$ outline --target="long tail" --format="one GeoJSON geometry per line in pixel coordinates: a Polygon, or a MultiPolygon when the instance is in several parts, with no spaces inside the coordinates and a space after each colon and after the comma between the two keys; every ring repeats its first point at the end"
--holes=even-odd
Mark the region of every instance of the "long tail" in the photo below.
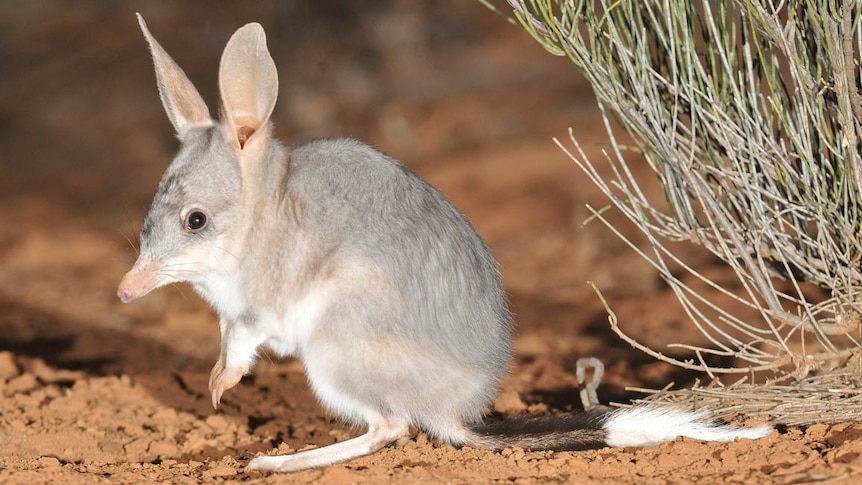
{"type": "Polygon", "coordinates": [[[769,425],[753,427],[738,427],[712,422],[702,413],[683,410],[669,406],[643,405],[630,408],[613,409],[602,406],[589,412],[573,413],[540,418],[507,420],[471,428],[477,439],[470,445],[482,448],[499,450],[508,447],[518,447],[535,450],[573,451],[606,447],[651,446],[681,437],[710,441],[728,442],[738,438],[755,439],[765,436],[773,430],[769,425]]]}
{"type": "Polygon", "coordinates": [[[582,385],[581,400],[586,411],[539,418],[518,418],[472,427],[473,438],[469,444],[478,448],[499,450],[508,447],[518,447],[535,450],[572,451],[607,447],[650,446],[683,437],[706,441],[728,442],[738,438],[757,439],[769,434],[773,428],[768,425],[753,427],[737,427],[711,422],[705,412],[693,412],[665,405],[646,404],[628,408],[614,409],[600,404],[596,394],[605,367],[598,359],[590,357],[577,360],[577,381],[582,385]],[[586,380],[586,370],[592,368],[593,372],[590,380],[586,380]]]}

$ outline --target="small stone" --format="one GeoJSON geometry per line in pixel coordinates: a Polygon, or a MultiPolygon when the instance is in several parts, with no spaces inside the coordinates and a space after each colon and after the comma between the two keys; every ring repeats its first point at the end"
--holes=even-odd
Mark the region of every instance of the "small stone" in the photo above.
{"type": "Polygon", "coordinates": [[[21,365],[27,372],[34,375],[43,383],[50,384],[61,382],[73,382],[86,376],[83,372],[64,369],[57,369],[48,365],[43,359],[37,358],[29,358],[25,359],[21,358],[21,365]]]}
{"type": "Polygon", "coordinates": [[[126,453],[139,459],[140,455],[146,453],[150,445],[150,440],[147,438],[140,438],[127,443],[124,447],[126,453]]]}
{"type": "Polygon", "coordinates": [[[9,429],[13,432],[19,434],[26,434],[28,430],[28,425],[22,420],[18,419],[10,422],[9,425],[9,429]]]}
{"type": "Polygon", "coordinates": [[[344,441],[350,438],[351,436],[349,432],[343,429],[338,428],[334,428],[328,432],[328,435],[332,437],[337,441],[344,441]]]}
{"type": "Polygon", "coordinates": [[[205,423],[214,430],[218,430],[226,428],[228,424],[228,422],[223,416],[213,414],[206,418],[205,423]]]}
{"type": "Polygon", "coordinates": [[[533,415],[538,414],[546,414],[549,410],[547,404],[543,403],[536,403],[528,406],[527,409],[528,413],[533,415]]]}
{"type": "Polygon", "coordinates": [[[5,391],[7,395],[11,395],[31,391],[39,387],[39,383],[35,376],[31,374],[22,374],[9,380],[5,391]]]}
{"type": "Polygon", "coordinates": [[[177,413],[175,409],[166,407],[159,410],[154,413],[151,417],[154,421],[161,423],[175,421],[177,418],[177,413]]]}
{"type": "Polygon", "coordinates": [[[0,379],[5,380],[20,375],[20,370],[15,361],[14,354],[8,351],[0,352],[0,379]]]}
{"type": "Polygon", "coordinates": [[[335,465],[324,470],[323,474],[320,478],[320,483],[331,483],[346,484],[359,483],[362,477],[357,473],[343,466],[339,466],[335,465]]]}
{"type": "Polygon", "coordinates": [[[175,443],[168,441],[155,441],[150,444],[149,449],[150,454],[154,455],[164,460],[165,458],[178,455],[179,451],[177,446],[175,443]]]}
{"type": "Polygon", "coordinates": [[[517,392],[513,390],[507,390],[500,394],[493,404],[494,411],[505,415],[509,415],[522,413],[527,410],[527,406],[522,400],[517,392]]]}
{"type": "Polygon", "coordinates": [[[829,425],[821,423],[810,425],[805,432],[806,438],[817,441],[825,440],[826,435],[830,428],[829,425]]]}
{"type": "Polygon", "coordinates": [[[60,467],[62,463],[55,457],[40,457],[38,460],[40,466],[45,468],[60,467]]]}
{"type": "Polygon", "coordinates": [[[186,435],[186,439],[183,445],[184,450],[188,451],[191,450],[197,450],[201,448],[206,445],[207,440],[196,431],[194,431],[186,435]]]}
{"type": "Polygon", "coordinates": [[[223,465],[210,469],[203,473],[204,478],[213,478],[234,476],[238,473],[236,468],[231,466],[225,466],[223,465]]]}

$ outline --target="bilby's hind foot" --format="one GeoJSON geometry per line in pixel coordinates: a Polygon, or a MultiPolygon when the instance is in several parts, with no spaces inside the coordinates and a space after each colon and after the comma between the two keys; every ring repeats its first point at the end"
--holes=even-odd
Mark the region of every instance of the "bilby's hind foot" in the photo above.
{"type": "Polygon", "coordinates": [[[247,468],[251,470],[288,472],[324,466],[353,459],[373,453],[390,444],[409,439],[409,426],[406,421],[398,417],[392,417],[386,418],[381,416],[369,425],[368,432],[360,436],[341,442],[315,449],[289,455],[267,456],[260,456],[252,459],[247,468]]]}

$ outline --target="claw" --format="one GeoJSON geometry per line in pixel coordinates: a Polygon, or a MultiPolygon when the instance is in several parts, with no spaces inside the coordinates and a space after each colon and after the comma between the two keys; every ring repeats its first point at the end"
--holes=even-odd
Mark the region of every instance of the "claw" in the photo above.
{"type": "Polygon", "coordinates": [[[220,388],[219,390],[215,390],[211,391],[211,393],[212,405],[215,410],[217,410],[220,403],[221,395],[222,397],[223,392],[220,388]]]}
{"type": "Polygon", "coordinates": [[[245,373],[242,368],[232,367],[227,367],[221,357],[212,369],[209,384],[209,389],[211,393],[212,403],[214,409],[218,409],[221,398],[225,391],[233,387],[238,384],[245,373]]]}
{"type": "Polygon", "coordinates": [[[224,371],[225,367],[223,358],[221,356],[212,368],[208,386],[209,391],[212,392],[214,388],[215,382],[218,376],[224,371]]]}

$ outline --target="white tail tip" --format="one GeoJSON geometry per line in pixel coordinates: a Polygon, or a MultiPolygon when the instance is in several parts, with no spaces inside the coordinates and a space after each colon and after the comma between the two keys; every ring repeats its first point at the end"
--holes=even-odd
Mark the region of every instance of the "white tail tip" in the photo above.
{"type": "Polygon", "coordinates": [[[605,420],[603,427],[607,434],[606,442],[610,446],[616,447],[635,446],[650,446],[673,440],[680,436],[705,441],[729,442],[738,438],[757,439],[766,436],[774,430],[769,424],[753,427],[736,427],[728,425],[720,425],[710,422],[705,413],[688,411],[666,406],[652,406],[648,405],[617,410],[610,414],[605,420]]]}

